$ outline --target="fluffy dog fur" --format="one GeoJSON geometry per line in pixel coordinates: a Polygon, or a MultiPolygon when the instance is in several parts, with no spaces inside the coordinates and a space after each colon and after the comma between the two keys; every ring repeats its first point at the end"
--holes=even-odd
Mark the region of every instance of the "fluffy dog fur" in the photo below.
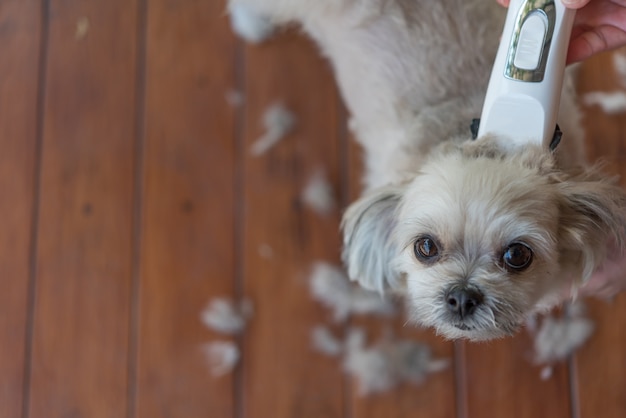
{"type": "Polygon", "coordinates": [[[344,260],[350,277],[369,289],[398,291],[408,297],[415,322],[433,327],[446,337],[482,340],[513,334],[531,313],[550,308],[584,287],[595,274],[599,278],[592,287],[596,290],[620,278],[624,265],[621,249],[626,236],[626,197],[622,189],[597,169],[584,166],[579,118],[570,84],[564,88],[559,123],[566,135],[555,153],[534,145],[512,147],[507,137],[485,137],[472,141],[468,126],[472,118],[479,117],[503,22],[504,11],[491,0],[231,0],[231,4],[278,24],[297,22],[316,40],[333,65],[344,98],[352,116],[351,124],[366,153],[365,194],[348,208],[344,217],[344,260]]]}

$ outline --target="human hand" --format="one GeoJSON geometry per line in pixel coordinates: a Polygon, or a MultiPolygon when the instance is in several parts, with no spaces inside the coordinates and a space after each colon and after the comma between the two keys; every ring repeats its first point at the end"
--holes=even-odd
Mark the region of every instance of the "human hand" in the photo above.
{"type": "MultiPolygon", "coordinates": [[[[569,47],[567,59],[567,64],[581,61],[600,52],[626,45],[626,0],[560,0],[567,8],[578,9],[576,14],[569,47]]],[[[510,0],[497,0],[497,2],[506,7],[510,4],[510,0]]]]}

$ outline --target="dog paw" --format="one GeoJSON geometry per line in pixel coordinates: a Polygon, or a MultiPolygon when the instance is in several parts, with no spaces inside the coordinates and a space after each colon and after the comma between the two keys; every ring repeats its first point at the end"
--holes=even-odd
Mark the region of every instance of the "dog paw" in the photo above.
{"type": "Polygon", "coordinates": [[[259,12],[249,5],[236,2],[230,2],[228,8],[232,28],[235,33],[245,40],[251,43],[260,43],[269,37],[273,33],[274,27],[272,21],[266,16],[259,12]]]}

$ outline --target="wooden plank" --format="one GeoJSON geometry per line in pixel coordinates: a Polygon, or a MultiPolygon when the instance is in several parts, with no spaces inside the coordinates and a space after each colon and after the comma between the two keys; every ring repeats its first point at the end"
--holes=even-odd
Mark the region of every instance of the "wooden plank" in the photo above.
{"type": "Polygon", "coordinates": [[[570,417],[569,374],[566,364],[555,365],[551,378],[544,380],[540,379],[540,368],[532,366],[532,345],[524,331],[515,337],[482,344],[467,343],[465,349],[467,403],[468,417],[502,417],[506,416],[527,417],[549,416],[554,417],[570,417]]]}
{"type": "MultiPolygon", "coordinates": [[[[589,316],[596,322],[596,329],[590,340],[575,356],[576,384],[578,396],[579,416],[585,418],[600,416],[609,418],[626,417],[626,398],[623,391],[626,386],[626,360],[623,355],[626,350],[626,295],[622,294],[610,302],[595,300],[589,300],[589,316]]],[[[610,171],[621,176],[621,183],[626,187],[626,156],[624,149],[626,142],[626,119],[623,114],[607,115],[595,106],[586,109],[585,121],[587,137],[587,144],[592,161],[597,158],[602,158],[608,162],[610,171]]],[[[581,94],[592,91],[612,91],[624,89],[615,73],[611,54],[604,54],[588,61],[582,66],[579,88],[581,94]]]]}
{"type": "Polygon", "coordinates": [[[313,326],[329,320],[329,314],[312,300],[309,293],[308,278],[311,263],[320,260],[338,264],[340,243],[338,229],[339,211],[323,218],[303,205],[300,196],[310,176],[318,169],[325,170],[335,191],[340,183],[337,96],[329,66],[310,43],[292,35],[280,37],[261,46],[246,48],[246,108],[245,141],[248,149],[264,130],[260,121],[267,108],[275,102],[281,102],[295,113],[298,120],[296,129],[263,156],[254,157],[246,149],[244,185],[245,189],[244,264],[245,292],[256,303],[255,316],[245,340],[245,399],[244,414],[247,418],[326,417],[343,417],[344,395],[341,367],[337,360],[326,358],[312,350],[310,336],[313,326]]]}
{"type": "Polygon", "coordinates": [[[18,417],[22,408],[24,382],[23,378],[26,346],[28,297],[33,209],[35,190],[35,164],[37,149],[39,64],[41,29],[41,5],[39,1],[10,0],[0,4],[0,50],[6,59],[0,60],[0,151],[0,244],[0,288],[0,304],[2,313],[0,317],[0,417],[18,417]]]}
{"type": "Polygon", "coordinates": [[[222,2],[157,0],[149,2],[147,20],[147,70],[145,127],[146,133],[143,190],[140,308],[140,335],[138,359],[137,417],[196,417],[229,418],[235,414],[234,380],[232,374],[216,379],[212,377],[202,351],[203,344],[228,338],[207,331],[199,319],[200,312],[212,297],[233,297],[236,285],[237,264],[241,262],[236,250],[235,230],[236,212],[236,170],[235,109],[228,105],[225,98],[230,89],[235,88],[235,40],[231,33],[222,2]]]}
{"type": "Polygon", "coordinates": [[[127,413],[127,384],[129,317],[132,262],[133,174],[133,157],[135,126],[135,69],[136,2],[125,0],[95,2],[87,0],[62,1],[56,0],[49,3],[49,38],[44,113],[40,209],[37,254],[36,301],[34,320],[31,391],[28,417],[121,417],[127,413]]]}
{"type": "MultiPolygon", "coordinates": [[[[596,324],[596,329],[590,340],[576,354],[576,368],[578,403],[580,410],[579,417],[584,418],[590,418],[600,416],[608,418],[624,417],[626,413],[626,400],[624,396],[626,361],[623,354],[626,349],[626,326],[624,318],[626,317],[626,295],[622,294],[610,303],[604,301],[594,300],[589,302],[589,314],[596,324]]],[[[621,164],[626,163],[626,159],[620,159],[621,164]]]]}

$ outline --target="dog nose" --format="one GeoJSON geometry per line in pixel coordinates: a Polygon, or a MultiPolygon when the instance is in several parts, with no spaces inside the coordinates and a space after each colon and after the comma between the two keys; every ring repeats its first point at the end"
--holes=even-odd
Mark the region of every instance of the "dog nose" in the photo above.
{"type": "Polygon", "coordinates": [[[452,312],[459,315],[462,318],[471,315],[482,302],[483,296],[478,290],[464,287],[454,287],[446,295],[446,304],[448,309],[452,312]]]}

